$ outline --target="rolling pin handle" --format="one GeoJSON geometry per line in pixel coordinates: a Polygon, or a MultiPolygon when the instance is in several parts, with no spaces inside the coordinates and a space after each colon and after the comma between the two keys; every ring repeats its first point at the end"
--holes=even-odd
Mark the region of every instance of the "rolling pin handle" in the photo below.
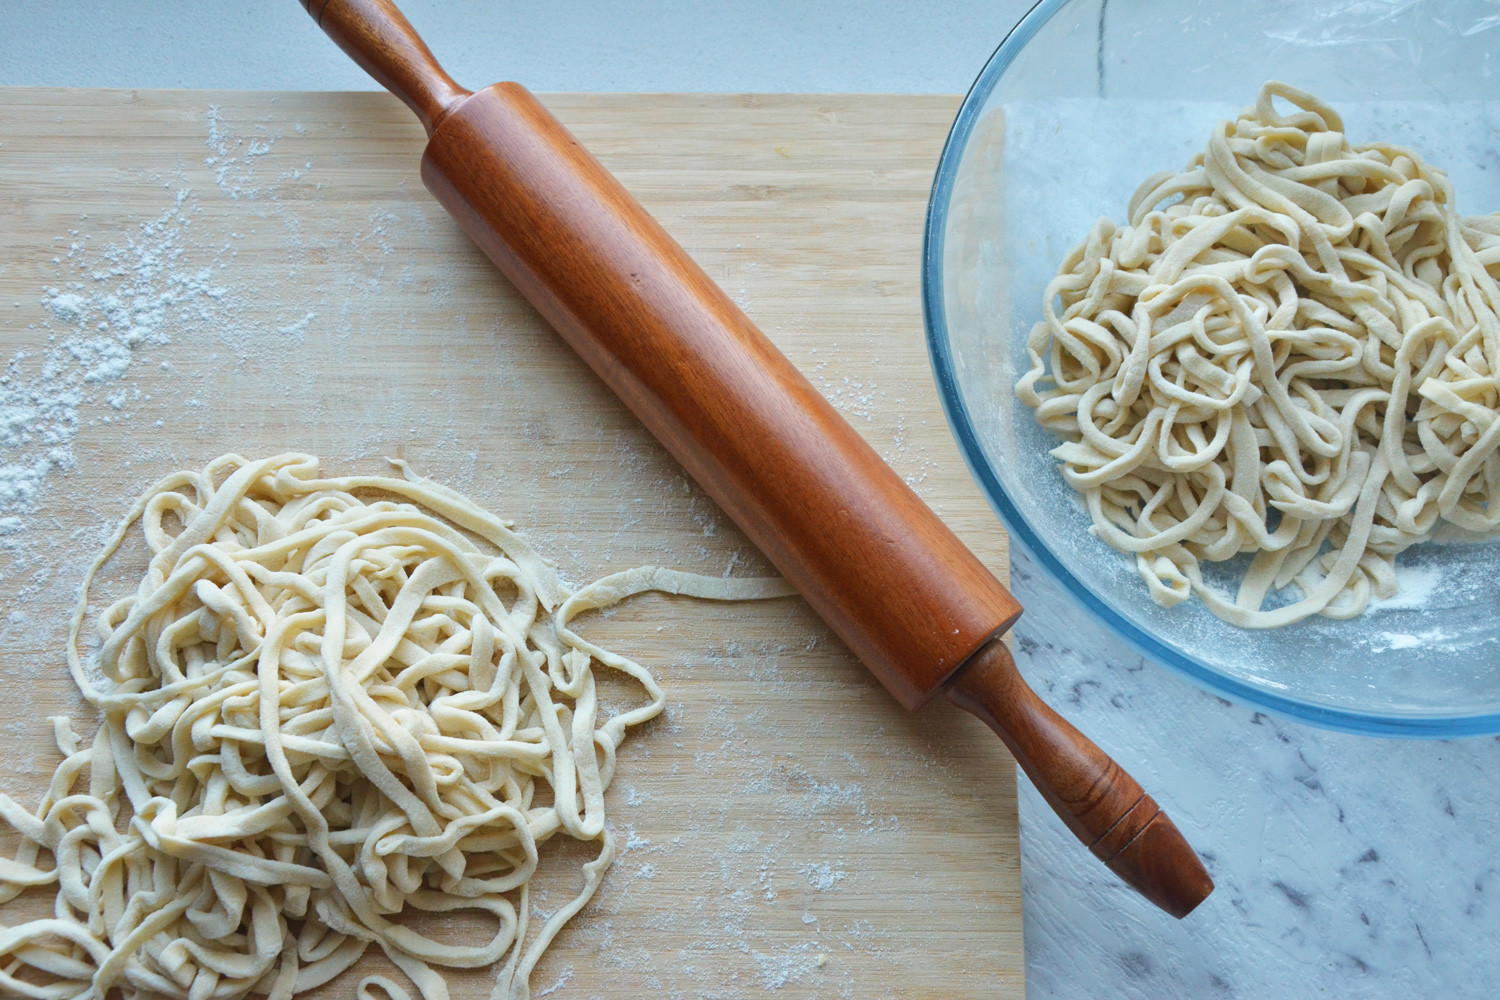
{"type": "Polygon", "coordinates": [[[1071,830],[1107,867],[1156,905],[1180,920],[1213,890],[1213,881],[1189,844],[1157,804],[1128,773],[1041,700],[1022,679],[1007,648],[997,638],[981,649],[961,670],[944,693],[948,699],[981,719],[1003,739],[1018,763],[1071,830]]]}
{"type": "Polygon", "coordinates": [[[300,0],[303,6],[327,35],[372,77],[404,102],[418,117],[429,137],[446,113],[471,94],[445,72],[417,33],[391,0],[300,0]]]}

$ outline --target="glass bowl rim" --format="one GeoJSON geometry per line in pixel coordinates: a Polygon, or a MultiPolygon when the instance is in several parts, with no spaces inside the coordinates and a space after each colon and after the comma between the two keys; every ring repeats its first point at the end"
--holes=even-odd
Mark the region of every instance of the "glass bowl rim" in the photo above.
{"type": "Polygon", "coordinates": [[[1230,676],[1182,653],[1137,626],[1099,598],[1054,555],[1010,497],[986,457],[960,388],[949,341],[942,283],[944,236],[958,167],[986,101],[1020,51],[1056,13],[1073,0],[1039,0],[999,44],[965,96],[940,154],[924,224],[922,258],[922,303],[929,358],[947,421],[972,475],[1009,532],[1011,542],[1018,545],[1098,621],[1148,659],[1172,669],[1206,689],[1291,719],[1336,731],[1388,737],[1436,739],[1500,734],[1500,713],[1434,715],[1369,712],[1323,704],[1275,693],[1230,676]]]}

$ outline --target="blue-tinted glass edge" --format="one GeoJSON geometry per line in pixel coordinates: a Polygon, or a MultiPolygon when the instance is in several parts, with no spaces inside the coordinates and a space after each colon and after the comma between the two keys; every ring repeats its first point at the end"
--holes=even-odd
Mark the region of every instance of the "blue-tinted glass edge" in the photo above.
{"type": "Polygon", "coordinates": [[[1407,716],[1364,713],[1301,701],[1269,692],[1204,667],[1141,630],[1100,601],[1048,549],[1016,507],[986,461],[966,405],[959,392],[948,337],[941,282],[944,236],[956,169],[985,101],[1021,49],[1068,0],[1039,0],[995,50],[964,99],[940,154],[925,222],[922,257],[922,302],[929,358],[946,417],[972,476],[1018,545],[1096,619],[1148,658],[1185,676],[1209,690],[1292,719],[1335,731],[1400,738],[1449,738],[1500,734],[1500,714],[1465,716],[1407,716]]]}

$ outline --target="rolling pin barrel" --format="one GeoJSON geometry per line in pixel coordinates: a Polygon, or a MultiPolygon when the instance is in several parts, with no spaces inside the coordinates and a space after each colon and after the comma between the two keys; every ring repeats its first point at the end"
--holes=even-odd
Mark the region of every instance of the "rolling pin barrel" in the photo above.
{"type": "Polygon", "coordinates": [[[940,691],[993,727],[1066,822],[1112,869],[1168,912],[1181,917],[1205,897],[1213,885],[1190,846],[1129,775],[1037,698],[1021,679],[999,638],[1022,610],[1010,594],[667,233],[523,86],[502,82],[471,95],[448,78],[390,0],[302,0],[327,34],[417,113],[430,137],[420,168],[425,184],[487,255],[736,522],[903,705],[915,709],[940,691]]]}
{"type": "Polygon", "coordinates": [[[450,111],[433,132],[422,161],[422,180],[470,236],[736,522],[903,705],[913,709],[928,700],[973,653],[1014,621],[1021,609],[1011,595],[666,232],[524,87],[506,82],[482,90],[450,111]]]}

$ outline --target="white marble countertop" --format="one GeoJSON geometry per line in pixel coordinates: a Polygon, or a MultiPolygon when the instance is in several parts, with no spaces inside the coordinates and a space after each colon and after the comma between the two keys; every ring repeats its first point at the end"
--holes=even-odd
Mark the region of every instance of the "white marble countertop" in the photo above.
{"type": "MultiPolygon", "coordinates": [[[[1091,859],[1024,781],[1021,803],[1029,996],[1079,998],[1492,997],[1500,988],[1500,864],[1495,861],[1500,804],[1492,775],[1500,766],[1500,741],[1404,742],[1335,734],[1272,718],[1213,696],[1129,651],[1018,557],[1013,568],[1015,592],[1028,610],[1016,632],[1017,661],[1039,692],[1132,771],[1204,852],[1219,888],[1197,911],[1180,924],[1158,914],[1091,859]]],[[[404,7],[457,78],[472,83],[509,75],[538,90],[960,92],[1031,0],[917,2],[913,0],[772,0],[704,5],[683,0],[522,0],[502,6],[406,0],[404,7]]],[[[23,0],[0,0],[0,85],[365,89],[373,84],[311,28],[292,0],[166,0],[150,5],[78,0],[65,8],[23,0]]]]}
{"type": "Polygon", "coordinates": [[[1023,554],[1012,556],[1013,589],[1027,610],[1014,632],[1016,657],[1024,674],[1047,700],[1117,759],[1157,800],[1203,854],[1217,887],[1212,895],[1181,923],[1165,918],[1093,861],[1029,785],[1020,792],[1029,997],[1198,998],[1490,998],[1500,989],[1500,949],[1493,944],[1500,925],[1500,801],[1493,778],[1500,765],[1500,740],[1406,741],[1333,733],[1277,718],[1215,696],[1137,654],[1094,622],[1023,554]]]}

